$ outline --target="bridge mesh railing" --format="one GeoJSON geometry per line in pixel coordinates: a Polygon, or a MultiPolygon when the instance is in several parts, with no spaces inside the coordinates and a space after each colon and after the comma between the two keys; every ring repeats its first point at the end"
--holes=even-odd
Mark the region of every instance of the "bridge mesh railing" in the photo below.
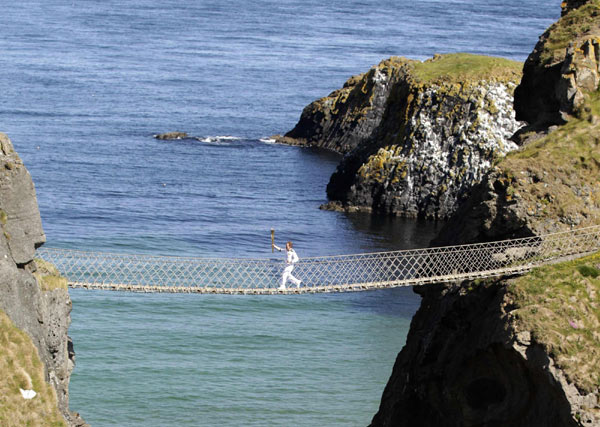
{"type": "MultiPolygon", "coordinates": [[[[311,291],[356,290],[458,280],[468,278],[487,277],[524,271],[559,258],[600,250],[600,225],[572,231],[533,237],[477,244],[387,252],[305,258],[296,264],[293,274],[303,281],[300,290],[311,291]]],[[[173,257],[89,252],[65,249],[40,248],[37,253],[38,257],[53,263],[73,286],[108,287],[115,285],[126,288],[133,286],[184,292],[190,290],[213,292],[223,292],[251,290],[276,290],[284,265],[283,260],[263,259],[237,259],[173,257]]]]}

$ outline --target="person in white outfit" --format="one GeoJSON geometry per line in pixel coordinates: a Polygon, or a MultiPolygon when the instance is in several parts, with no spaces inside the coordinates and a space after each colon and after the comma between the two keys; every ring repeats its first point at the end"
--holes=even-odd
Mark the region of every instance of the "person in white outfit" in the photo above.
{"type": "MultiPolygon", "coordinates": [[[[294,264],[298,262],[299,260],[298,256],[294,250],[292,242],[288,241],[285,248],[286,252],[286,266],[283,271],[280,283],[279,290],[286,290],[286,284],[288,280],[290,281],[298,287],[300,287],[301,281],[292,275],[292,272],[294,268],[294,264]]],[[[273,242],[272,246],[279,251],[282,251],[283,249],[277,246],[273,242]]]]}

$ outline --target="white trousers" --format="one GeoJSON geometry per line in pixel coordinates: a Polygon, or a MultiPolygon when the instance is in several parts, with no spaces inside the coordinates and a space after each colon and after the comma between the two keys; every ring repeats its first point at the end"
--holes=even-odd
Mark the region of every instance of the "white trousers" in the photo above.
{"type": "Polygon", "coordinates": [[[292,264],[286,266],[283,272],[281,279],[280,285],[284,288],[288,280],[290,281],[297,286],[299,286],[301,282],[299,279],[295,278],[292,274],[294,267],[292,264]]]}

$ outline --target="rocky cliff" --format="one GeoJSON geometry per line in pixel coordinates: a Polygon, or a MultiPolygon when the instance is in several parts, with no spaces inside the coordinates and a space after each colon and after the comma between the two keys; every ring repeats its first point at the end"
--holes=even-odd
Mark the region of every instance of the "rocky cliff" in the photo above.
{"type": "MultiPolygon", "coordinates": [[[[39,270],[34,259],[35,249],[45,242],[32,179],[6,135],[0,133],[0,225],[1,229],[0,238],[0,311],[8,316],[8,323],[25,332],[27,339],[32,342],[43,365],[44,378],[52,387],[60,414],[69,425],[84,425],[78,415],[70,412],[68,406],[68,383],[74,364],[74,354],[67,332],[70,321],[71,303],[65,281],[61,281],[47,265],[39,270]]],[[[19,389],[34,386],[28,378],[34,377],[33,373],[14,368],[2,373],[4,385],[10,385],[5,399],[10,400],[13,393],[19,395],[19,389]]],[[[10,361],[7,366],[13,366],[12,355],[20,353],[20,346],[27,342],[10,343],[14,351],[3,352],[1,357],[10,361]]],[[[41,418],[28,419],[28,415],[39,418],[39,414],[25,414],[25,422],[36,424],[41,418]]],[[[13,412],[21,410],[29,412],[30,406],[12,408],[13,412]]],[[[38,399],[50,399],[53,397],[40,394],[38,399]]],[[[36,357],[27,353],[27,357],[36,357]]],[[[8,426],[11,419],[6,420],[8,426]]]]}
{"type": "Polygon", "coordinates": [[[351,77],[341,88],[324,97],[313,102],[304,108],[299,121],[295,127],[283,137],[276,135],[278,141],[294,145],[315,146],[345,154],[371,139],[380,125],[392,91],[397,84],[409,73],[410,66],[417,62],[404,58],[392,57],[371,68],[368,72],[351,77]]]}
{"type": "Polygon", "coordinates": [[[410,217],[445,218],[452,214],[460,201],[467,197],[472,186],[479,182],[494,160],[517,148],[510,138],[521,125],[516,119],[512,106],[513,92],[520,78],[520,64],[507,60],[463,54],[439,55],[425,62],[396,58],[385,60],[365,74],[353,77],[339,90],[307,106],[295,128],[279,140],[283,142],[318,146],[347,154],[328,183],[327,193],[331,202],[322,208],[351,211],[358,210],[410,217]]]}
{"type": "Polygon", "coordinates": [[[600,1],[571,1],[563,5],[563,13],[561,19],[551,26],[540,38],[534,49],[525,62],[522,81],[515,92],[515,107],[518,119],[543,128],[555,124],[562,124],[581,108],[585,100],[584,93],[596,90],[599,82],[598,67],[599,58],[598,43],[600,36],[600,1]]]}
{"type": "Polygon", "coordinates": [[[468,282],[458,285],[438,285],[415,288],[423,299],[419,310],[413,319],[406,344],[398,356],[390,379],[384,391],[379,411],[373,419],[372,426],[553,426],[600,425],[600,375],[598,371],[600,360],[600,308],[597,303],[600,287],[600,254],[561,265],[545,267],[520,278],[476,283],[468,282]]]}

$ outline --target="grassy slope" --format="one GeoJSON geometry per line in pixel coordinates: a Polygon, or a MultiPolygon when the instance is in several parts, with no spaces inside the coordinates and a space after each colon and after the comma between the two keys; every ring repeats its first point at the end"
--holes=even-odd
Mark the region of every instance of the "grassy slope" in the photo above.
{"type": "Polygon", "coordinates": [[[579,226],[591,225],[600,223],[598,215],[600,208],[600,92],[589,96],[581,118],[573,118],[566,124],[544,138],[529,144],[522,150],[508,154],[506,158],[498,164],[510,186],[509,197],[516,197],[531,212],[535,211],[537,220],[551,219],[555,221],[562,218],[576,217],[585,218],[579,226]]]}
{"type": "Polygon", "coordinates": [[[0,425],[5,426],[66,426],[64,420],[57,408],[57,401],[54,389],[44,380],[44,369],[38,355],[37,350],[27,334],[16,327],[4,312],[0,310],[0,374],[0,425]],[[18,388],[35,390],[38,394],[32,400],[24,400],[18,388]]]}
{"type": "MultiPolygon", "coordinates": [[[[535,341],[543,345],[571,382],[586,393],[600,388],[600,279],[600,252],[585,258],[536,269],[529,274],[518,278],[508,288],[518,308],[516,318],[517,330],[530,330],[535,341]]],[[[598,213],[600,207],[600,93],[591,93],[588,97],[580,115],[547,136],[526,146],[523,150],[511,153],[498,165],[513,188],[511,195],[520,198],[520,202],[533,209],[542,205],[542,210],[537,219],[554,221],[578,214],[586,220],[579,226],[600,224],[598,213]]]]}
{"type": "Polygon", "coordinates": [[[531,331],[533,339],[544,346],[557,364],[564,372],[568,379],[580,389],[589,392],[597,390],[600,386],[600,302],[600,253],[572,261],[535,269],[530,273],[515,280],[508,288],[517,306],[516,317],[517,329],[531,331]]]}

